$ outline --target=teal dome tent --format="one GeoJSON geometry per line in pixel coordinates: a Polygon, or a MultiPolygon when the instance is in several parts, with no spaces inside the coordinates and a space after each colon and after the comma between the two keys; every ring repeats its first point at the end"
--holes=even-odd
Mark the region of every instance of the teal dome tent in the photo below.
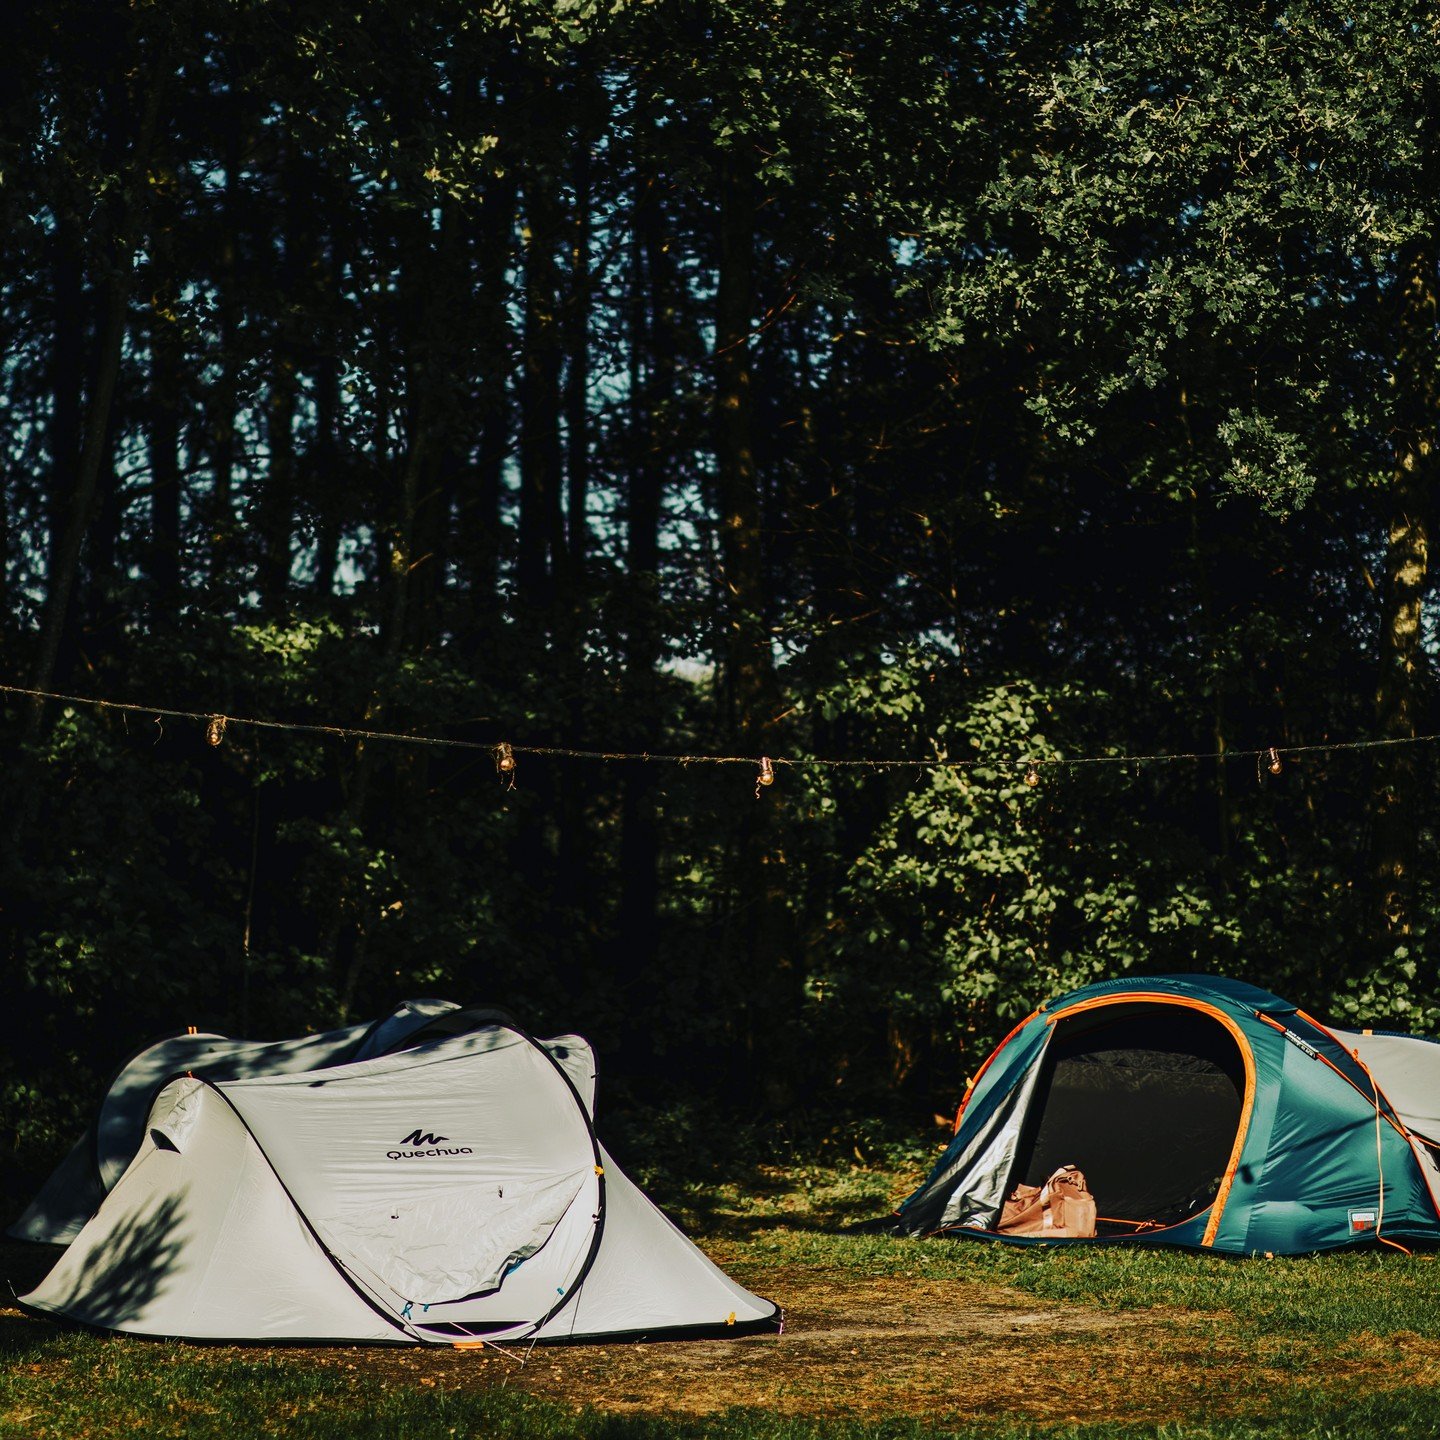
{"type": "Polygon", "coordinates": [[[1149,1243],[1234,1253],[1302,1253],[1362,1242],[1440,1240],[1440,1045],[1420,1037],[1331,1029],[1273,994],[1241,982],[1207,976],[1160,976],[1100,982],[1048,1002],[1014,1029],[972,1080],[958,1114],[955,1136],[927,1180],[900,1208],[897,1229],[908,1234],[954,1234],[1024,1243],[1149,1243]],[[1000,1235],[996,1230],[1006,1197],[1021,1183],[1038,1185],[1064,1164],[1079,1167],[1100,1213],[1093,1240],[1045,1240],[1000,1235]]]}

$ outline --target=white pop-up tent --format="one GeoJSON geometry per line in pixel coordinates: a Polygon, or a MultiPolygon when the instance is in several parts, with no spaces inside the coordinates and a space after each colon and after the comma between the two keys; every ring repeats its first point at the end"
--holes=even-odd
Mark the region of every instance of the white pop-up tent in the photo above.
{"type": "Polygon", "coordinates": [[[313,1340],[449,1344],[737,1334],[778,1327],[779,1310],[729,1279],[664,1217],[607,1156],[592,1127],[594,1064],[588,1044],[572,1036],[540,1043],[508,1023],[494,1022],[388,1054],[314,1070],[215,1080],[194,1072],[164,1082],[149,1108],[136,1154],[49,1275],[22,1303],[29,1309],[99,1328],[153,1336],[262,1341],[313,1340]]]}
{"type": "Polygon", "coordinates": [[[69,1244],[97,1209],[135,1155],[144,1136],[146,1118],[161,1086],[172,1076],[189,1072],[214,1080],[308,1071],[377,1056],[423,1041],[428,1034],[472,1028],[496,1012],[464,1011],[452,1001],[412,998],[374,1022],[277,1042],[253,1042],[193,1031],[152,1042],[125,1062],[111,1081],[95,1117],[25,1211],[5,1232],[15,1239],[50,1244],[69,1244]]]}

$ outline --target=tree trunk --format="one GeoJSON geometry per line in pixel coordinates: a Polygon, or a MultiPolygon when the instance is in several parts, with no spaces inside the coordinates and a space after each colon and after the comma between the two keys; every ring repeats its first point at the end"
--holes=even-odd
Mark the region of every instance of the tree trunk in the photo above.
{"type": "MultiPolygon", "coordinates": [[[[92,519],[84,545],[84,560],[77,582],[81,592],[72,608],[81,618],[79,641],[82,660],[87,647],[101,648],[97,639],[105,630],[123,623],[123,603],[120,598],[121,574],[120,546],[124,525],[125,499],[115,465],[116,422],[112,409],[112,422],[102,449],[104,457],[97,483],[92,519]]],[[[68,641],[62,639],[62,654],[68,641]]]]}
{"type": "MultiPolygon", "coordinates": [[[[553,697],[571,677],[563,673],[558,686],[552,682],[573,660],[568,643],[570,628],[556,597],[569,594],[562,507],[561,374],[563,335],[558,312],[560,211],[553,178],[539,160],[531,166],[524,202],[524,318],[520,387],[520,493],[516,591],[521,610],[520,631],[535,655],[547,654],[552,685],[535,696],[534,734],[544,742],[557,742],[562,718],[553,697]]],[[[553,869],[555,828],[545,822],[559,810],[556,766],[531,763],[526,772],[514,850],[516,871],[535,913],[550,918],[550,898],[559,889],[553,869]]],[[[554,87],[548,77],[534,82],[530,101],[533,124],[553,124],[554,87]]]]}
{"type": "Polygon", "coordinates": [[[754,306],[755,192],[752,152],[745,143],[725,152],[721,173],[720,242],[715,359],[717,468],[721,514],[721,554],[727,618],[726,671],[729,728],[741,746],[763,747],[770,734],[773,665],[767,628],[764,588],[762,512],[753,441],[753,398],[751,389],[750,336],[754,306]]]}
{"type": "Polygon", "coordinates": [[[337,472],[340,458],[339,425],[341,372],[339,361],[332,352],[317,359],[314,378],[316,421],[310,448],[311,489],[319,508],[315,545],[315,568],[312,589],[317,596],[327,597],[332,594],[340,547],[341,525],[339,497],[343,483],[337,472]]]}
{"type": "Polygon", "coordinates": [[[501,553],[501,502],[505,461],[510,451],[511,427],[510,387],[513,337],[507,270],[512,260],[517,191],[513,167],[489,182],[473,240],[476,261],[475,280],[479,295],[482,354],[480,429],[473,465],[458,500],[458,530],[477,633],[483,638],[498,611],[499,562],[501,553]]]}
{"type": "Polygon", "coordinates": [[[172,628],[178,625],[182,601],[181,556],[181,483],[179,445],[179,392],[181,380],[182,349],[177,320],[172,310],[176,297],[172,288],[153,306],[151,324],[151,386],[148,445],[150,467],[151,527],[148,570],[151,583],[151,624],[172,628]]]}
{"type": "Polygon", "coordinates": [[[570,568],[577,574],[584,572],[589,528],[588,513],[590,428],[589,423],[589,329],[591,309],[590,242],[591,169],[589,135],[582,132],[578,138],[573,174],[574,206],[571,227],[570,285],[566,318],[566,386],[565,390],[568,554],[570,568]]]}
{"type": "Polygon", "coordinates": [[[516,584],[521,602],[544,612],[553,600],[556,563],[564,564],[560,516],[561,451],[559,419],[560,409],[561,336],[557,313],[559,271],[556,256],[558,208],[549,179],[536,167],[526,198],[526,237],[520,455],[520,527],[516,584]]]}
{"type": "MultiPolygon", "coordinates": [[[[630,422],[632,458],[627,499],[627,571],[632,594],[630,627],[626,639],[627,710],[632,726],[625,747],[643,753],[657,748],[662,725],[655,676],[661,650],[660,527],[665,479],[673,441],[669,433],[677,348],[673,264],[665,250],[657,187],[650,182],[636,187],[630,329],[630,422]]],[[[654,961],[658,936],[659,838],[654,767],[642,764],[627,768],[623,778],[618,978],[630,1013],[654,961]]],[[[638,1028],[631,1038],[638,1049],[642,1036],[638,1028]]]]}
{"type": "Polygon", "coordinates": [[[62,212],[51,240],[54,325],[52,344],[51,389],[53,412],[50,440],[51,471],[47,507],[49,538],[47,550],[47,575],[58,575],[67,523],[73,511],[83,439],[85,378],[87,371],[87,311],[80,243],[74,218],[62,212]]]}
{"type": "MultiPolygon", "coordinates": [[[[725,661],[726,691],[732,742],[740,752],[766,756],[776,749],[775,678],[767,614],[763,513],[753,440],[750,334],[755,307],[756,200],[753,149],[743,141],[724,153],[721,170],[719,270],[716,317],[716,456],[721,528],[720,553],[728,614],[725,661]]],[[[782,1067],[756,1067],[755,1056],[782,1054],[797,1017],[799,988],[788,932],[783,855],[774,842],[772,818],[778,796],[769,791],[743,806],[734,902],[739,921],[739,951],[749,962],[741,1009],[748,1076],[764,1075],[766,1100],[784,1105],[787,1094],[782,1067]]]]}
{"type": "MultiPolygon", "coordinates": [[[[377,679],[361,722],[364,729],[377,728],[385,717],[389,686],[402,654],[418,498],[429,447],[429,405],[422,398],[419,417],[403,469],[398,506],[387,533],[389,603],[383,629],[377,679]]],[[[360,833],[374,773],[375,751],[363,738],[356,743],[353,758],[352,780],[341,823],[347,834],[360,833]]],[[[351,888],[348,875],[339,886],[322,940],[322,953],[334,966],[339,954],[341,936],[351,910],[351,888]]],[[[358,942],[345,970],[339,992],[339,1021],[345,1024],[357,997],[366,947],[358,942]]]]}
{"type": "Polygon", "coordinates": [[[211,584],[222,593],[228,592],[236,538],[234,487],[240,359],[238,352],[241,308],[236,239],[241,223],[240,171],[242,163],[240,122],[236,118],[228,128],[225,158],[225,183],[221,201],[221,226],[217,264],[219,354],[219,378],[205,408],[210,418],[211,491],[208,504],[209,574],[211,584]]]}
{"type": "MultiPolygon", "coordinates": [[[[467,302],[471,281],[454,206],[444,206],[434,255],[425,254],[419,274],[427,298],[416,296],[415,305],[426,318],[409,381],[410,409],[423,419],[427,452],[416,492],[407,584],[409,592],[406,604],[407,646],[418,653],[440,640],[442,591],[451,548],[454,510],[461,466],[455,447],[461,431],[458,414],[437,398],[453,394],[445,379],[454,374],[458,363],[457,324],[467,302]]],[[[412,758],[412,769],[423,787],[427,756],[419,753],[412,758]]]]}
{"type": "MultiPolygon", "coordinates": [[[[29,682],[34,690],[52,689],[78,574],[85,535],[93,515],[111,432],[111,415],[120,372],[133,274],[133,256],[140,239],[141,212],[139,199],[156,135],[162,86],[157,79],[149,85],[128,169],[133,182],[115,234],[115,262],[106,289],[94,386],[88,404],[72,502],[48,582],[37,652],[29,682]]],[[[21,737],[29,743],[38,735],[44,708],[43,700],[34,699],[28,708],[21,737]]]]}
{"type": "Polygon", "coordinates": [[[256,586],[264,614],[274,620],[285,614],[291,567],[291,541],[295,496],[295,427],[297,378],[294,358],[285,342],[277,343],[266,406],[267,461],[258,504],[258,543],[256,586]]]}
{"type": "MultiPolygon", "coordinates": [[[[1427,582],[1432,497],[1437,479],[1437,405],[1435,329],[1437,314],[1436,249],[1433,240],[1415,245],[1402,255],[1402,285],[1396,370],[1396,461],[1387,540],[1385,585],[1379,639],[1380,676],[1377,691],[1377,732],[1380,739],[1409,740],[1420,731],[1425,657],[1422,641],[1423,598],[1427,582]]],[[[1372,853],[1377,925],[1380,935],[1408,935],[1412,925],[1412,881],[1418,832],[1417,806],[1421,795],[1417,746],[1400,744],[1375,751],[1372,853]]]]}
{"type": "Polygon", "coordinates": [[[273,319],[270,377],[266,405],[267,461],[256,508],[259,549],[256,559],[256,586],[264,615],[273,620],[285,615],[292,564],[291,548],[296,508],[297,449],[296,438],[299,350],[304,338],[297,333],[297,316],[305,311],[305,276],[314,259],[307,208],[310,204],[309,179],[299,162],[293,137],[282,135],[280,173],[284,187],[282,249],[278,278],[277,313],[273,319]]]}
{"type": "MultiPolygon", "coordinates": [[[[375,728],[386,718],[401,660],[415,636],[414,615],[420,583],[416,578],[426,564],[441,564],[438,554],[423,552],[418,545],[423,521],[438,546],[437,527],[449,513],[448,493],[439,484],[445,444],[454,431],[454,416],[446,407],[446,381],[454,365],[454,344],[459,324],[455,313],[466,278],[456,272],[460,252],[454,209],[447,204],[441,216],[439,238],[432,247],[428,223],[412,228],[401,251],[402,293],[412,299],[417,320],[406,367],[406,399],[412,420],[396,506],[391,513],[385,536],[385,613],[376,679],[363,720],[364,729],[375,728]]],[[[375,768],[375,749],[362,740],[355,747],[353,777],[342,820],[348,834],[360,835],[375,768]]],[[[339,990],[340,1019],[344,1020],[353,1010],[365,966],[368,927],[361,926],[339,990]]],[[[338,959],[342,932],[353,911],[350,877],[345,877],[334,900],[321,952],[333,963],[338,959]]],[[[424,763],[413,770],[423,785],[424,763]]]]}

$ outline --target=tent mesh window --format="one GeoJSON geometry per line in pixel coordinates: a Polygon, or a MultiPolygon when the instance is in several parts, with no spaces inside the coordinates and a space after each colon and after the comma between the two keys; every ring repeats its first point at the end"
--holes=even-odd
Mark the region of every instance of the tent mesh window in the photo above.
{"type": "Polygon", "coordinates": [[[1207,1208],[1217,1195],[1237,1135],[1244,1091],[1244,1064],[1236,1042],[1225,1027],[1205,1012],[1164,1004],[1125,1006],[1060,1019],[1020,1141],[1011,1183],[1040,1184],[1061,1165],[1074,1164],[1084,1173],[1100,1214],[1099,1234],[1131,1233],[1139,1226],[1176,1224],[1207,1208]]]}

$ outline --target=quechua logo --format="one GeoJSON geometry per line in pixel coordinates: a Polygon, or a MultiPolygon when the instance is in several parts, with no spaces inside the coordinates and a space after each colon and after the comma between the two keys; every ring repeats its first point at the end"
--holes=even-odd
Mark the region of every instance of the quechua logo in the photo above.
{"type": "Polygon", "coordinates": [[[400,1146],[414,1147],[409,1149],[393,1149],[387,1152],[387,1158],[393,1160],[436,1157],[472,1154],[471,1148],[462,1146],[446,1146],[447,1137],[416,1128],[399,1142],[400,1146]]]}

